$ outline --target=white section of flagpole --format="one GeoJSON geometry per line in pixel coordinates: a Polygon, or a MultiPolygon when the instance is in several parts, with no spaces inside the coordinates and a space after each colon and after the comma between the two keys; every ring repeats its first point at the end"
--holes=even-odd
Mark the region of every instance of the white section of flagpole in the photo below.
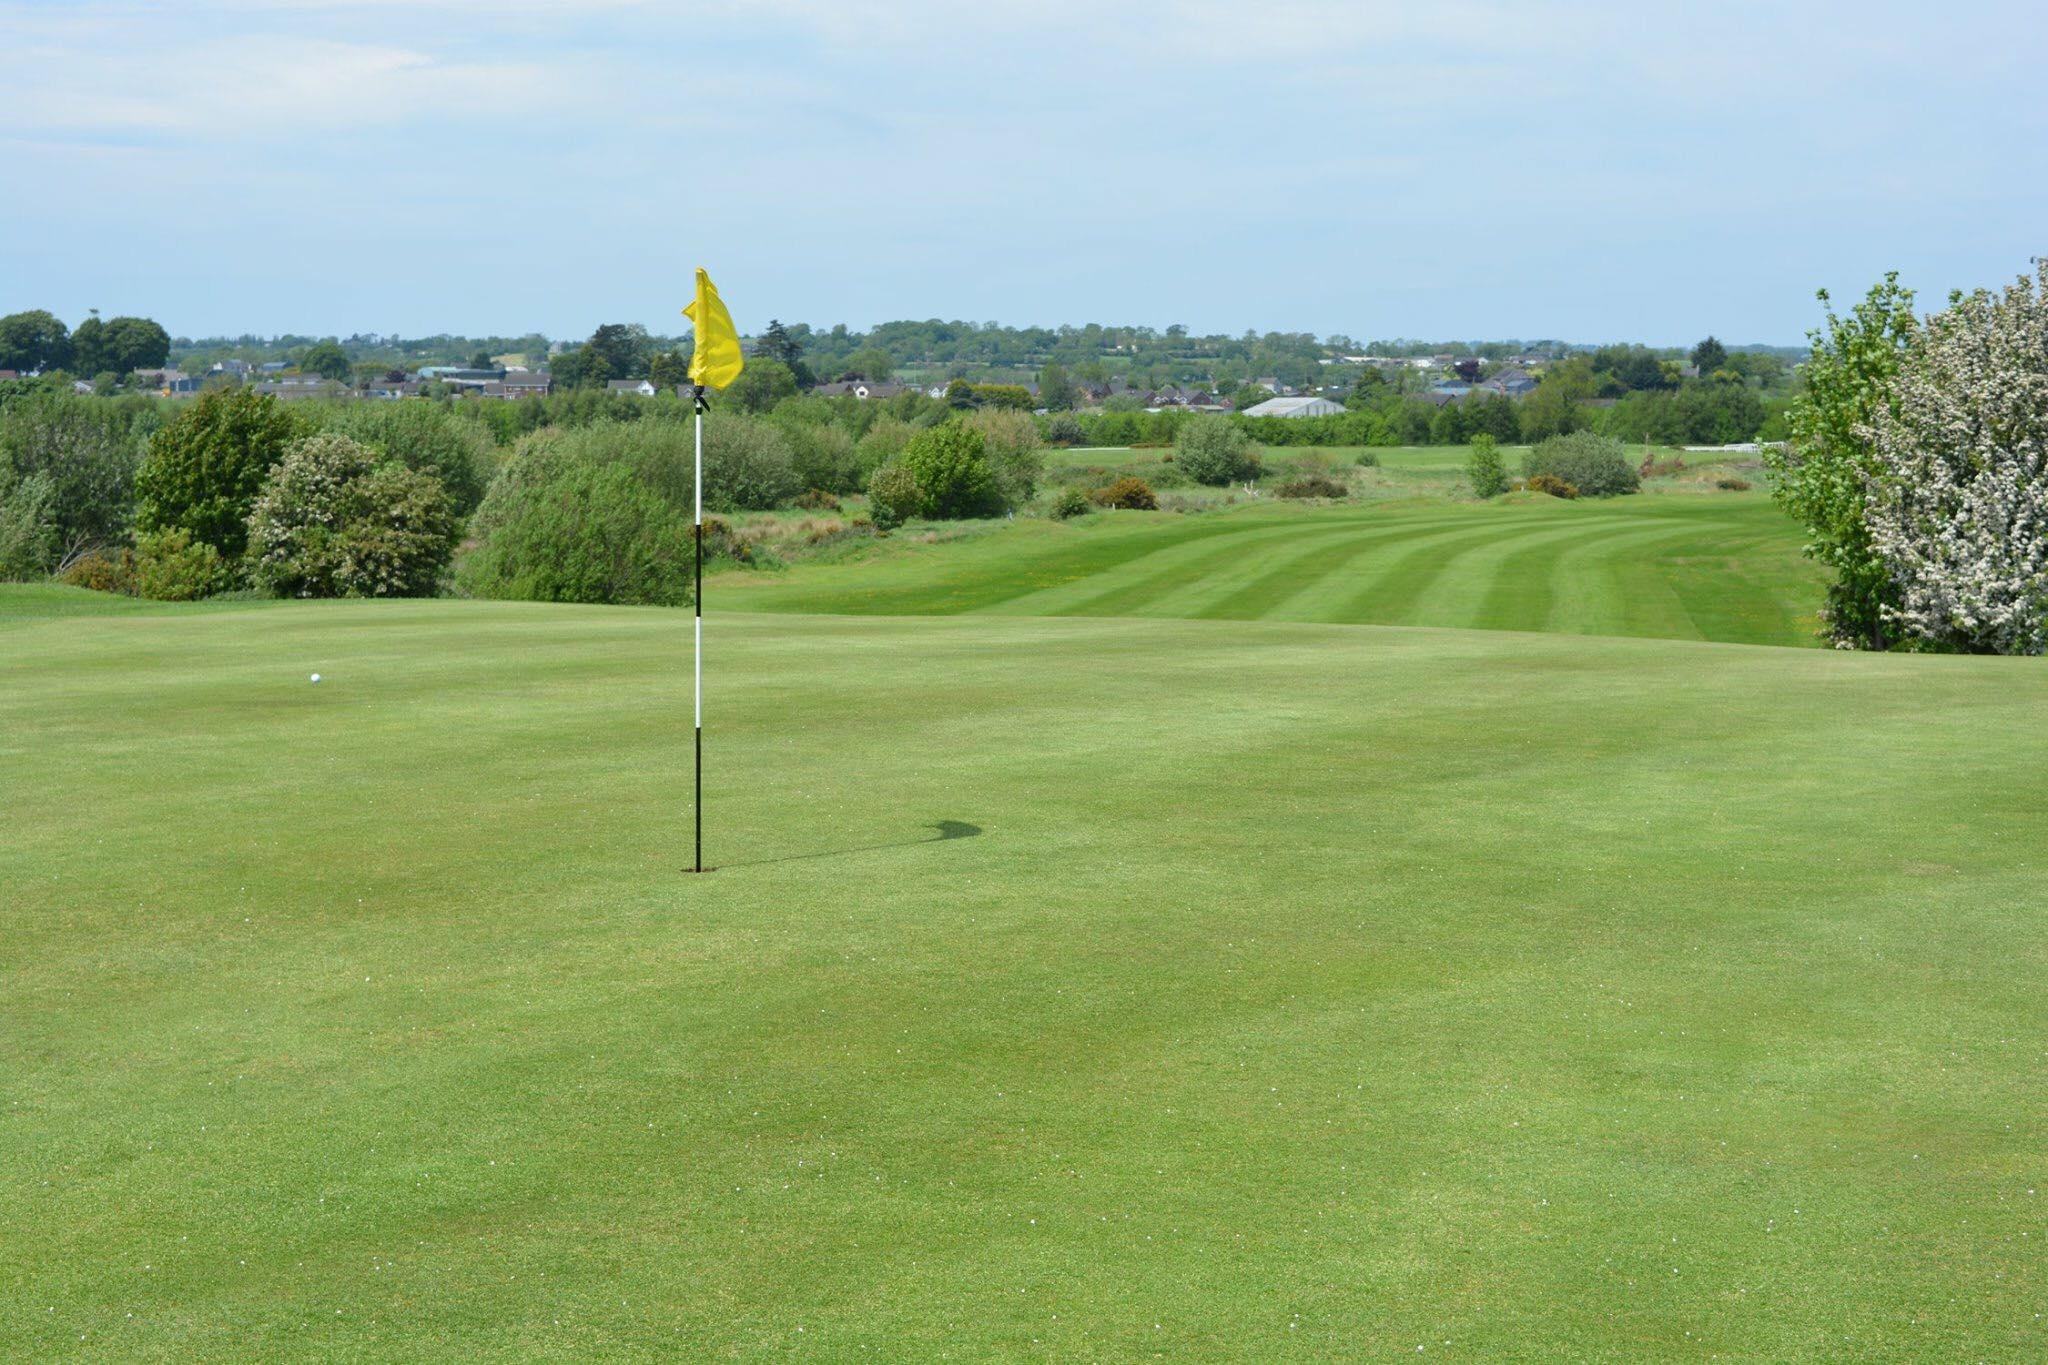
{"type": "Polygon", "coordinates": [[[695,440],[693,490],[694,494],[694,543],[693,633],[694,731],[694,788],[693,809],[695,838],[694,872],[703,872],[702,847],[702,575],[703,549],[702,482],[703,430],[702,393],[700,388],[695,394],[695,440]]]}

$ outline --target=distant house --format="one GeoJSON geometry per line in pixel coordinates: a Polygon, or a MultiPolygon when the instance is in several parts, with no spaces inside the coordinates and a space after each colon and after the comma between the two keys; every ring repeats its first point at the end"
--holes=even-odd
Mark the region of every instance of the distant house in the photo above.
{"type": "Polygon", "coordinates": [[[660,390],[648,379],[627,380],[608,380],[606,386],[608,393],[621,394],[650,398],[656,395],[660,390]]]}
{"type": "Polygon", "coordinates": [[[1259,417],[1303,418],[1342,415],[1346,410],[1342,405],[1325,398],[1310,396],[1280,396],[1258,403],[1244,411],[1244,416],[1259,417]]]}
{"type": "Polygon", "coordinates": [[[1480,386],[1511,397],[1519,397],[1533,391],[1537,386],[1538,381],[1524,370],[1510,366],[1492,375],[1480,386]]]}
{"type": "Polygon", "coordinates": [[[260,364],[257,368],[259,372],[269,374],[280,373],[287,368],[287,362],[281,361],[268,361],[260,364]]]}
{"type": "MultiPolygon", "coordinates": [[[[74,394],[83,395],[89,395],[95,393],[95,388],[92,382],[84,380],[73,380],[72,387],[74,394]]],[[[0,373],[0,377],[6,377],[11,376],[12,372],[0,373]]]]}
{"type": "Polygon", "coordinates": [[[884,381],[870,381],[863,379],[850,379],[817,385],[812,392],[824,397],[849,396],[862,400],[887,398],[911,391],[908,387],[884,381]]]}
{"type": "Polygon", "coordinates": [[[11,369],[0,369],[0,380],[10,380],[19,378],[20,374],[17,370],[11,369]]]}
{"type": "Polygon", "coordinates": [[[421,381],[408,379],[398,380],[379,380],[371,382],[366,391],[368,396],[373,399],[393,401],[404,398],[418,396],[424,391],[424,385],[421,381]]]}
{"type": "Polygon", "coordinates": [[[519,370],[507,370],[501,383],[500,395],[508,400],[532,396],[544,397],[551,392],[552,383],[550,375],[544,371],[538,372],[519,370]]]}

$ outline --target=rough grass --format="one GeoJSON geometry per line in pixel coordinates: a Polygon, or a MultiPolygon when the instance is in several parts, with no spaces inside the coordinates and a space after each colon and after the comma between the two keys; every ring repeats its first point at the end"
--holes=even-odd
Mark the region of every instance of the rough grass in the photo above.
{"type": "Polygon", "coordinates": [[[1261,505],[1199,515],[1110,513],[1063,522],[1024,520],[939,549],[887,541],[835,562],[795,564],[784,575],[722,576],[707,589],[716,601],[751,610],[932,614],[990,611],[1039,615],[1111,615],[1425,625],[1798,645],[1813,643],[1819,578],[1800,555],[1798,530],[1761,494],[1637,497],[1580,502],[1514,497],[1487,504],[1416,500],[1336,506],[1261,505]]]}
{"type": "MultiPolygon", "coordinates": [[[[713,599],[707,878],[682,874],[688,858],[688,616],[487,603],[314,604],[14,622],[0,642],[0,1340],[15,1358],[203,1359],[1257,1357],[2018,1359],[2038,1353],[2045,1295],[2042,850],[2048,847],[2048,678],[2037,661],[1880,657],[1679,642],[1260,622],[722,615],[713,599]]],[[[1460,530],[1414,524],[1404,553],[1454,553],[1460,530]]]]}

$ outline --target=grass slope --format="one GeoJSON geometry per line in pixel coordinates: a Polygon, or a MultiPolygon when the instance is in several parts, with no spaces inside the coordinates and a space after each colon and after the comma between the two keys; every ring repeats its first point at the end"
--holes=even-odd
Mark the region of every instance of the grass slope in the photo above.
{"type": "Polygon", "coordinates": [[[1867,656],[1626,639],[1131,619],[711,617],[710,877],[687,877],[688,618],[670,612],[441,603],[329,604],[18,623],[0,637],[0,1089],[0,1338],[15,1357],[410,1359],[801,1353],[821,1358],[1539,1356],[2016,1358],[2039,1350],[2045,1295],[2042,851],[2048,844],[2048,677],[2036,662],[1867,656]]]}
{"type": "Polygon", "coordinates": [[[1533,495],[1483,504],[1431,500],[1315,506],[1274,502],[1199,516],[1115,512],[1065,524],[1034,520],[939,546],[891,543],[859,559],[798,564],[782,575],[728,574],[717,579],[707,600],[751,609],[930,615],[990,611],[1037,615],[1112,615],[1421,625],[1621,635],[1792,645],[1813,643],[1818,576],[1800,555],[1798,530],[1762,494],[1649,496],[1569,503],[1533,495]]]}

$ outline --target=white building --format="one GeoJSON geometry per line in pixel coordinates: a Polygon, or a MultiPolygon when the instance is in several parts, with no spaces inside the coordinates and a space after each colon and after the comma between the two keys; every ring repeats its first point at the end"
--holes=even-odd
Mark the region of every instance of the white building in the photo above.
{"type": "Polygon", "coordinates": [[[1310,396],[1276,397],[1254,405],[1244,411],[1243,415],[1250,417],[1302,418],[1341,415],[1347,410],[1340,404],[1325,398],[1310,396]]]}

